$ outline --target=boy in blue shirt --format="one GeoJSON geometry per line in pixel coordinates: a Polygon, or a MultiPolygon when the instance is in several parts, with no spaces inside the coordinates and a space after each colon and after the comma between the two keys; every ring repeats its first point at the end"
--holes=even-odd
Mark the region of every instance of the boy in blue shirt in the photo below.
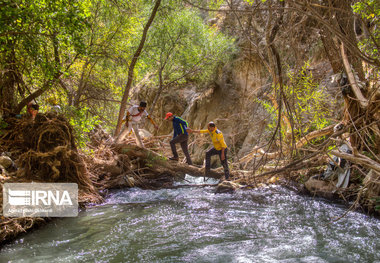
{"type": "Polygon", "coordinates": [[[173,126],[174,132],[173,138],[170,142],[171,149],[172,149],[173,156],[168,159],[178,161],[178,155],[175,144],[180,143],[183,152],[186,157],[186,160],[187,164],[192,165],[192,163],[188,150],[188,132],[185,130],[188,128],[188,124],[187,121],[186,121],[170,112],[169,111],[166,115],[165,120],[171,121],[173,122],[173,126]]]}

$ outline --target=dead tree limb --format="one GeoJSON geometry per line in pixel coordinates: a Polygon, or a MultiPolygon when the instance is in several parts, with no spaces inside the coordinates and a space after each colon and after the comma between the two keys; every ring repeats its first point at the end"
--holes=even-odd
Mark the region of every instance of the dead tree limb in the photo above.
{"type": "Polygon", "coordinates": [[[340,46],[341,52],[341,54],[344,66],[346,72],[353,91],[360,104],[362,108],[367,108],[368,106],[368,101],[363,95],[360,89],[357,84],[357,82],[353,73],[349,62],[345,51],[344,45],[342,42],[340,46]]]}
{"type": "Polygon", "coordinates": [[[349,154],[334,150],[335,151],[331,151],[332,154],[336,156],[340,157],[349,161],[353,163],[361,165],[367,168],[372,169],[378,172],[380,172],[380,164],[364,155],[357,153],[355,155],[349,154]]]}

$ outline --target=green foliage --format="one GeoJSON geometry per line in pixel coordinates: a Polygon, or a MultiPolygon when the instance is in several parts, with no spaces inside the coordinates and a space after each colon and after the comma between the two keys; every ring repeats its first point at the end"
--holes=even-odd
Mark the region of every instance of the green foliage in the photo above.
{"type": "Polygon", "coordinates": [[[71,66],[67,71],[64,77],[60,78],[67,84],[66,97],[62,99],[62,95],[59,95],[61,103],[72,105],[76,107],[87,107],[95,115],[101,116],[103,122],[101,126],[109,131],[116,125],[116,116],[119,104],[115,102],[120,100],[127,76],[127,70],[128,64],[141,36],[142,28],[145,19],[149,11],[148,9],[151,5],[145,1],[114,1],[92,0],[89,9],[90,14],[87,21],[88,25],[84,33],[83,39],[86,49],[86,53],[81,55],[71,66]]]}
{"type": "Polygon", "coordinates": [[[359,1],[355,3],[352,7],[354,12],[358,15],[367,23],[371,25],[371,26],[368,30],[371,35],[362,39],[359,43],[359,48],[366,54],[374,59],[380,59],[379,40],[380,42],[380,24],[379,20],[380,16],[380,2],[376,0],[362,0],[364,1],[359,1]]]}
{"type": "MultiPolygon", "coordinates": [[[[329,118],[330,116],[330,112],[328,107],[325,102],[326,98],[326,92],[324,87],[320,87],[314,80],[311,72],[308,70],[309,64],[306,62],[299,72],[290,72],[288,75],[288,85],[284,85],[284,94],[292,109],[292,116],[286,115],[289,117],[293,118],[295,125],[294,130],[296,138],[312,131],[322,129],[330,124],[329,118]]],[[[268,124],[267,128],[272,131],[277,126],[278,116],[277,109],[268,101],[260,99],[256,99],[256,101],[263,106],[266,111],[270,114],[270,121],[268,124]]],[[[281,128],[282,136],[285,137],[284,130],[281,128]]]]}
{"type": "Polygon", "coordinates": [[[172,82],[181,83],[188,81],[207,81],[213,73],[219,62],[226,61],[235,50],[234,39],[225,36],[215,28],[205,25],[198,12],[187,9],[180,8],[178,9],[165,9],[157,19],[154,26],[151,30],[147,46],[149,46],[146,53],[142,55],[140,65],[141,73],[148,72],[155,72],[162,69],[163,73],[164,84],[172,82]]]}
{"type": "Polygon", "coordinates": [[[332,150],[336,150],[337,148],[338,147],[334,144],[328,146],[327,152],[331,152],[332,150]]]}
{"type": "MultiPolygon", "coordinates": [[[[248,4],[253,5],[255,2],[255,0],[245,0],[248,4]]],[[[264,3],[268,0],[261,0],[262,3],[264,3]]],[[[282,1],[284,0],[280,0],[282,1]]]]}
{"type": "Polygon", "coordinates": [[[361,15],[363,19],[377,19],[380,15],[380,5],[379,1],[373,0],[362,0],[364,1],[359,1],[355,3],[352,7],[355,13],[361,15]]]}
{"type": "Polygon", "coordinates": [[[90,113],[88,108],[86,106],[80,109],[70,106],[66,106],[63,110],[74,130],[74,134],[79,148],[84,149],[89,139],[87,135],[90,132],[100,123],[98,116],[94,116],[90,113]]]}
{"type": "Polygon", "coordinates": [[[88,9],[89,1],[49,0],[42,1],[4,0],[2,6],[0,20],[0,41],[2,44],[0,47],[1,52],[9,52],[13,49],[16,53],[16,57],[25,63],[29,63],[33,67],[38,66],[44,78],[52,76],[61,65],[57,65],[54,59],[54,54],[53,45],[56,40],[58,50],[72,50],[83,51],[84,46],[82,40],[82,34],[87,25],[88,9]]]}
{"type": "MultiPolygon", "coordinates": [[[[10,101],[6,107],[11,111],[16,109],[17,103],[32,93],[42,89],[45,92],[49,90],[58,77],[60,73],[65,71],[72,61],[86,50],[83,41],[83,34],[88,25],[89,8],[90,2],[86,0],[47,0],[41,1],[5,0],[1,2],[0,17],[0,71],[5,73],[7,82],[0,87],[0,94],[7,94],[5,100],[10,101]]],[[[1,96],[0,105],[7,104],[1,96]]]]}
{"type": "MultiPolygon", "coordinates": [[[[16,65],[20,79],[11,85],[18,87],[15,101],[19,102],[31,93],[41,88],[47,83],[53,83],[46,92],[35,100],[41,105],[41,111],[49,111],[53,104],[47,101],[53,98],[69,118],[75,129],[80,146],[84,146],[86,139],[85,133],[101,120],[104,128],[111,130],[115,125],[120,99],[127,79],[128,66],[141,38],[143,27],[149,17],[153,6],[151,1],[139,0],[133,1],[125,0],[115,1],[93,0],[45,0],[41,1],[5,0],[1,2],[0,19],[0,71],[9,72],[12,65],[16,65]],[[58,71],[62,74],[57,82],[48,82],[57,76],[58,71]]],[[[155,73],[162,67],[164,85],[169,83],[180,84],[188,82],[208,82],[216,68],[228,59],[231,53],[235,52],[234,39],[224,36],[217,28],[206,25],[204,15],[197,10],[192,10],[180,0],[163,0],[162,4],[149,32],[146,47],[142,52],[135,71],[135,82],[141,80],[149,73],[155,73]]],[[[224,1],[214,0],[206,3],[218,9],[224,1]]],[[[158,83],[157,73],[153,82],[158,83]]]]}
{"type": "Polygon", "coordinates": [[[209,8],[211,9],[218,10],[222,5],[223,4],[225,3],[225,0],[212,0],[210,1],[209,2],[209,8]]]}
{"type": "Polygon", "coordinates": [[[329,125],[330,123],[327,118],[329,116],[330,112],[325,102],[326,98],[325,87],[319,87],[318,83],[314,82],[312,74],[308,69],[310,65],[307,61],[300,71],[296,73],[291,72],[288,74],[289,80],[289,85],[284,86],[284,91],[288,100],[292,106],[294,104],[293,119],[297,124],[297,132],[301,135],[311,131],[321,129],[329,125]]]}

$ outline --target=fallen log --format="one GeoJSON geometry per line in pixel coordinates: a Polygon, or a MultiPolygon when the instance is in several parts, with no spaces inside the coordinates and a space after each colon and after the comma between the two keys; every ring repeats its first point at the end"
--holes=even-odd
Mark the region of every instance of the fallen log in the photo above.
{"type": "MultiPolygon", "coordinates": [[[[113,149],[120,154],[125,154],[129,156],[129,158],[134,159],[139,158],[141,162],[151,170],[151,172],[158,174],[165,174],[170,175],[174,177],[179,177],[183,176],[187,174],[198,177],[204,177],[204,168],[202,168],[187,164],[169,160],[165,157],[159,154],[144,148],[141,148],[135,145],[116,144],[113,149]]],[[[225,174],[223,173],[211,170],[207,177],[219,179],[225,174]]]]}
{"type": "MultiPolygon", "coordinates": [[[[175,181],[182,180],[184,179],[186,174],[198,177],[204,177],[204,168],[202,168],[187,164],[169,160],[160,154],[145,148],[141,148],[136,145],[122,143],[111,145],[112,149],[119,158],[129,159],[129,164],[128,168],[124,170],[124,172],[117,175],[113,175],[109,174],[98,181],[97,183],[101,189],[109,189],[129,187],[140,187],[144,189],[152,189],[169,188],[173,186],[175,181]]],[[[217,169],[210,171],[207,177],[211,178],[220,179],[224,174],[222,169],[217,169]]]]}

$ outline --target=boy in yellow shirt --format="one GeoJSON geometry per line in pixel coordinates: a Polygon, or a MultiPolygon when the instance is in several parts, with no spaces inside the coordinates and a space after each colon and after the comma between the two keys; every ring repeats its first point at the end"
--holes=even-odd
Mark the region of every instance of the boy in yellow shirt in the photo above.
{"type": "Polygon", "coordinates": [[[226,180],[229,180],[229,171],[227,159],[227,146],[224,140],[224,138],[222,132],[216,128],[216,126],[214,122],[209,122],[208,125],[207,129],[203,130],[193,130],[189,128],[187,130],[188,132],[201,133],[209,133],[214,147],[207,151],[206,154],[205,175],[207,176],[210,170],[210,166],[211,156],[215,155],[219,155],[220,160],[222,165],[224,169],[225,177],[226,180]]]}

